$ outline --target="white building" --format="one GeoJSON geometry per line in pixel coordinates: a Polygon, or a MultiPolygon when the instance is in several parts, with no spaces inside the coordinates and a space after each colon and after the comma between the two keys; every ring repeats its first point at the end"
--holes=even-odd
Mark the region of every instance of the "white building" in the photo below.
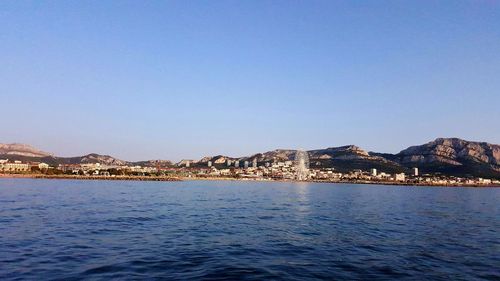
{"type": "Polygon", "coordinates": [[[229,169],[221,169],[220,171],[220,175],[227,176],[231,175],[231,170],[229,169]]]}
{"type": "Polygon", "coordinates": [[[5,172],[22,172],[29,171],[30,168],[29,165],[20,161],[8,162],[8,160],[1,160],[0,165],[0,171],[5,172]]]}
{"type": "Polygon", "coordinates": [[[382,172],[377,176],[383,179],[387,179],[390,178],[390,175],[383,172],[382,172]]]}
{"type": "Polygon", "coordinates": [[[480,178],[478,179],[479,183],[484,184],[491,184],[492,182],[492,180],[490,179],[486,179],[480,178]]]}
{"type": "Polygon", "coordinates": [[[370,170],[370,174],[373,176],[377,176],[377,169],[373,168],[370,170]]]}
{"type": "Polygon", "coordinates": [[[400,174],[395,174],[395,181],[405,181],[405,174],[403,173],[398,173],[400,174]]]}
{"type": "Polygon", "coordinates": [[[41,162],[43,163],[38,164],[38,168],[41,170],[48,169],[49,167],[49,165],[45,163],[41,162]]]}
{"type": "Polygon", "coordinates": [[[418,176],[419,174],[419,169],[415,167],[414,169],[413,167],[413,174],[414,176],[418,176]]]}
{"type": "Polygon", "coordinates": [[[85,164],[81,164],[81,166],[84,171],[93,170],[100,170],[102,168],[100,163],[89,163],[85,164]]]}
{"type": "Polygon", "coordinates": [[[207,163],[208,167],[211,167],[212,165],[212,161],[208,161],[207,163]]]}

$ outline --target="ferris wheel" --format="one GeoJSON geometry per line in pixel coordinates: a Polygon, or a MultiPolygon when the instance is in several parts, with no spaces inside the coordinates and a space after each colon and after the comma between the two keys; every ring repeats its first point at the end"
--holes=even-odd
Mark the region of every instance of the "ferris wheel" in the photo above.
{"type": "Polygon", "coordinates": [[[303,150],[297,150],[296,155],[295,153],[294,165],[296,169],[296,179],[299,180],[306,180],[308,176],[310,162],[308,152],[307,152],[303,150]]]}

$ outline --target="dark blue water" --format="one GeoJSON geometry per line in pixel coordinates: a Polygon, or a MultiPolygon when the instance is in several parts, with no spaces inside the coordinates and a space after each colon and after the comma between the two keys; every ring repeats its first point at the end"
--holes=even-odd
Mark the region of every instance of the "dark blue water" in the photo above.
{"type": "Polygon", "coordinates": [[[200,181],[186,182],[141,182],[2,179],[0,183],[0,280],[46,280],[50,279],[73,280],[143,279],[200,280],[311,280],[317,279],[440,280],[500,280],[500,189],[398,187],[394,186],[200,181]]]}

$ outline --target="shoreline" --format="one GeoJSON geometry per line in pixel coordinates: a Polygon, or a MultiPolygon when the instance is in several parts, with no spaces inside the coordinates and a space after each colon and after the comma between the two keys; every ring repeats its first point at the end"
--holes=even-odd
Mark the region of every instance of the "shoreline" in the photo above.
{"type": "Polygon", "coordinates": [[[0,179],[5,178],[19,178],[42,179],[58,179],[81,180],[114,180],[137,181],[181,181],[182,179],[178,177],[163,177],[165,176],[160,177],[142,176],[104,176],[94,175],[90,176],[70,175],[54,175],[32,174],[0,174],[0,179]]]}
{"type": "Polygon", "coordinates": [[[97,175],[91,176],[69,175],[54,175],[32,174],[0,174],[0,179],[14,179],[19,178],[40,179],[85,180],[111,180],[134,181],[184,181],[188,180],[193,181],[220,181],[267,182],[287,182],[298,183],[302,182],[307,183],[325,183],[348,184],[370,184],[375,185],[398,186],[431,187],[450,187],[489,188],[500,188],[500,185],[490,184],[479,185],[465,184],[436,184],[424,182],[420,183],[404,182],[371,181],[364,181],[360,180],[356,181],[346,181],[344,180],[338,181],[318,180],[300,181],[281,179],[256,179],[242,178],[220,177],[178,177],[156,176],[103,176],[97,175]]]}

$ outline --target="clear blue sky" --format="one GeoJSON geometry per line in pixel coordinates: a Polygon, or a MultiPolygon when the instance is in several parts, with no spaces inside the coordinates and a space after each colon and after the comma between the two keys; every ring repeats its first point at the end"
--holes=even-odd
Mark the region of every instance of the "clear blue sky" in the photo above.
{"type": "Polygon", "coordinates": [[[126,160],[200,158],[205,155],[224,154],[239,156],[280,148],[300,148],[309,149],[355,144],[367,150],[397,152],[410,145],[423,143],[438,137],[453,137],[500,143],[500,1],[209,1],[0,1],[0,100],[2,111],[0,122],[0,143],[16,142],[27,143],[58,155],[73,156],[93,152],[110,154],[126,160]]]}

